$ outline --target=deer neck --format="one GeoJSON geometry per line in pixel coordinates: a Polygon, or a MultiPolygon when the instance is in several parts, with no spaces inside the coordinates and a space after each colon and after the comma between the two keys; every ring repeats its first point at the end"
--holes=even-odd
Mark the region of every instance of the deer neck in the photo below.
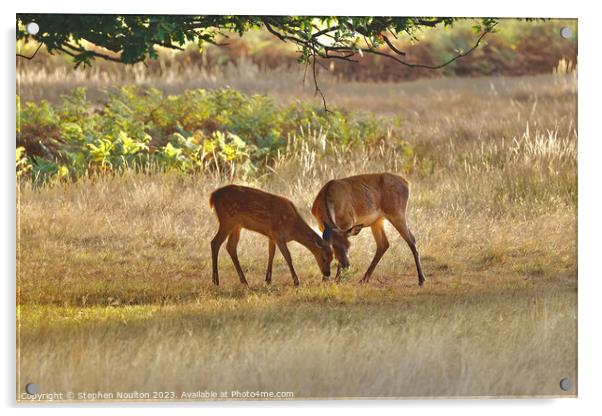
{"type": "Polygon", "coordinates": [[[325,217],[326,217],[323,222],[328,223],[331,227],[336,228],[337,228],[336,223],[335,225],[334,219],[331,212],[331,208],[329,205],[328,193],[331,183],[332,185],[332,180],[326,184],[324,191],[324,197],[323,195],[324,205],[325,217]]]}
{"type": "Polygon", "coordinates": [[[294,240],[303,245],[307,248],[313,253],[317,252],[319,249],[318,243],[319,235],[314,232],[309,225],[300,218],[296,226],[296,231],[294,240]]]}

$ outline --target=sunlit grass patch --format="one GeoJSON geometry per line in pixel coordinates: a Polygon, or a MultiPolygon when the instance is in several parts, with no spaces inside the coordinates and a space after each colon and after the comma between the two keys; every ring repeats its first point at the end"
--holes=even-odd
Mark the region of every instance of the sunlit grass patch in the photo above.
{"type": "Polygon", "coordinates": [[[35,380],[45,389],[63,391],[75,390],[105,391],[161,389],[180,391],[203,389],[249,389],[294,391],[296,397],[402,397],[440,395],[559,395],[557,383],[561,377],[576,377],[576,317],[574,288],[514,288],[487,293],[455,291],[437,295],[403,298],[397,294],[393,302],[363,304],[359,299],[366,294],[357,290],[356,303],[338,303],[352,288],[313,288],[304,291],[282,290],[283,298],[273,302],[269,293],[249,294],[245,299],[213,298],[204,303],[157,306],[67,308],[54,306],[22,307],[20,313],[24,319],[18,340],[21,350],[21,380],[35,380]],[[313,296],[330,296],[338,302],[304,302],[311,291],[313,296]],[[300,302],[290,302],[295,295],[300,302]]]}

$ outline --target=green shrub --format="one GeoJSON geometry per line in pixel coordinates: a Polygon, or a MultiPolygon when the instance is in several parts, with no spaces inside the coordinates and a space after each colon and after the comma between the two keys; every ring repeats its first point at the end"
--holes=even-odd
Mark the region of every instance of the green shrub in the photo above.
{"type": "MultiPolygon", "coordinates": [[[[54,178],[77,178],[92,172],[104,174],[120,172],[127,169],[144,170],[176,170],[185,172],[214,169],[246,175],[256,172],[272,162],[294,137],[303,141],[302,129],[321,130],[332,145],[345,147],[372,145],[390,137],[396,125],[392,121],[371,115],[362,115],[336,110],[325,112],[323,108],[300,103],[283,106],[262,95],[247,95],[232,89],[187,91],[180,95],[165,95],[156,89],[142,90],[132,87],[125,87],[117,91],[106,93],[106,102],[95,105],[87,100],[85,89],[79,88],[63,96],[59,105],[53,106],[47,102],[20,104],[18,99],[17,145],[25,149],[22,153],[31,168],[21,171],[20,177],[30,177],[41,183],[54,178]]],[[[332,147],[325,146],[321,151],[328,152],[332,147]]]]}

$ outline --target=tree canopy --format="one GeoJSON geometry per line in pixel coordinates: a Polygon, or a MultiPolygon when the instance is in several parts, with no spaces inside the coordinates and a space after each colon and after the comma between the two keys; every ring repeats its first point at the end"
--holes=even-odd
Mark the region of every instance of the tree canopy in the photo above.
{"type": "MultiPolygon", "coordinates": [[[[17,40],[33,40],[39,42],[39,47],[45,46],[50,54],[57,52],[69,55],[76,66],[89,65],[97,58],[128,64],[133,64],[151,58],[158,58],[157,47],[181,49],[189,42],[196,42],[201,49],[205,43],[224,45],[218,42],[229,34],[236,33],[242,36],[245,32],[263,28],[281,41],[297,45],[300,63],[311,64],[316,91],[321,93],[316,78],[316,58],[345,60],[353,62],[365,54],[379,55],[410,67],[437,69],[449,64],[476,49],[484,36],[494,30],[498,19],[488,18],[477,19],[474,27],[476,40],[470,49],[456,51],[454,56],[446,61],[432,65],[412,61],[396,44],[399,36],[404,34],[416,40],[421,29],[439,26],[449,27],[462,18],[440,17],[419,17],[267,16],[185,15],[134,15],[48,14],[17,14],[17,40]],[[24,26],[31,22],[37,23],[40,29],[37,34],[29,34],[24,26]]],[[[32,59],[35,53],[31,56],[17,55],[23,58],[32,59]]]]}
{"type": "MultiPolygon", "coordinates": [[[[17,39],[34,39],[46,47],[50,53],[61,52],[73,57],[75,65],[90,64],[96,57],[129,64],[157,57],[156,46],[181,49],[186,42],[196,42],[201,48],[205,42],[216,43],[217,35],[232,31],[241,35],[250,30],[264,28],[278,39],[298,45],[301,61],[314,57],[352,60],[357,54],[374,53],[394,59],[405,65],[423,67],[429,66],[404,60],[405,54],[393,44],[401,33],[415,38],[422,27],[451,26],[460,18],[436,17],[365,17],[257,16],[123,15],[17,14],[17,39]],[[41,31],[34,35],[27,33],[24,25],[33,21],[39,25],[41,31]]],[[[484,34],[492,31],[497,19],[483,18],[474,27],[479,36],[475,41],[476,46],[484,34]]],[[[467,55],[468,51],[458,51],[458,56],[467,55]]]]}

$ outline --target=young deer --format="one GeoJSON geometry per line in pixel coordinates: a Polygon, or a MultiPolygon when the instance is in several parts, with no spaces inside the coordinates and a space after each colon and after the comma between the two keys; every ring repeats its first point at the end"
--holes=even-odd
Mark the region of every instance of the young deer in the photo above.
{"type": "Polygon", "coordinates": [[[359,233],[362,228],[370,226],[377,246],[375,256],[360,282],[367,283],[381,258],[390,245],[384,231],[384,219],[388,220],[397,230],[409,246],[413,254],[418,275],[419,285],[422,286],[425,280],[421,267],[419,255],[414,237],[407,226],[405,213],[409,196],[409,184],[404,178],[388,173],[381,174],[370,174],[354,176],[338,180],[331,180],[319,191],[312,208],[312,213],[317,220],[320,228],[323,232],[323,238],[331,244],[334,250],[334,254],[339,263],[335,280],[340,281],[341,269],[349,268],[348,252],[350,245],[348,237],[359,233]]]}
{"type": "Polygon", "coordinates": [[[218,189],[211,194],[209,203],[214,209],[219,221],[219,230],[211,242],[213,273],[213,283],[219,286],[218,265],[218,256],[219,250],[224,241],[228,236],[227,250],[230,255],[242,284],[248,285],[237,256],[237,248],[241,227],[267,236],[269,240],[269,254],[265,281],[270,285],[272,278],[272,266],[276,245],[288,264],[295,287],[299,285],[299,279],[293,267],[291,256],[286,243],[293,240],[305,246],[314,256],[324,277],[330,276],[330,265],[333,258],[332,250],[329,244],[310,228],[300,215],[292,202],[285,198],[256,189],[242,186],[230,185],[218,189]]]}

